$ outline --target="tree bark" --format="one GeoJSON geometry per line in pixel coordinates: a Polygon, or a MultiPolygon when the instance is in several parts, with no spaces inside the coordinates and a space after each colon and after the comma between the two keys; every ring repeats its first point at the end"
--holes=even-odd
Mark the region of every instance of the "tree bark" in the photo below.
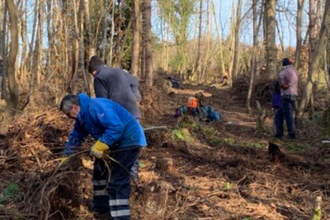
{"type": "Polygon", "coordinates": [[[296,27],[296,46],[295,57],[295,61],[294,65],[297,70],[299,71],[300,63],[300,58],[302,43],[302,17],[304,1],[306,0],[298,0],[297,3],[297,10],[296,27]]]}
{"type": "Polygon", "coordinates": [[[225,68],[223,56],[223,49],[221,35],[221,28],[218,27],[218,23],[217,21],[215,12],[214,7],[214,2],[212,1],[213,16],[214,16],[215,21],[215,25],[217,36],[219,47],[219,60],[220,72],[220,76],[224,76],[226,70],[225,68]]]}
{"type": "MultiPolygon", "coordinates": [[[[16,62],[18,51],[18,25],[17,27],[18,21],[18,17],[16,7],[13,0],[6,0],[6,5],[9,13],[10,29],[10,34],[11,38],[10,45],[10,51],[8,56],[7,65],[8,80],[9,98],[10,98],[7,102],[7,103],[12,110],[16,110],[18,108],[19,98],[19,88],[16,79],[16,62]]],[[[15,114],[15,111],[11,111],[12,114],[15,114]]]]}
{"type": "Polygon", "coordinates": [[[132,51],[131,69],[131,73],[135,76],[138,76],[139,74],[139,70],[140,50],[140,32],[141,28],[140,13],[140,0],[134,0],[133,3],[133,15],[131,18],[133,22],[132,30],[133,34],[132,51]]]}
{"type": "Polygon", "coordinates": [[[73,0],[74,22],[74,34],[72,52],[72,73],[71,87],[73,94],[76,94],[77,92],[77,84],[79,63],[79,33],[77,12],[77,8],[79,8],[79,2],[77,6],[76,1],[78,0],[73,0]]]}
{"type": "Polygon", "coordinates": [[[239,36],[240,30],[241,16],[242,0],[238,0],[236,11],[236,21],[234,27],[234,36],[233,59],[232,66],[233,64],[232,71],[232,76],[235,78],[237,78],[238,73],[237,73],[239,65],[239,36]]]}
{"type": "Polygon", "coordinates": [[[147,86],[152,87],[153,85],[153,67],[152,48],[152,44],[151,25],[151,0],[144,0],[143,3],[143,14],[142,12],[143,20],[143,31],[145,38],[144,36],[145,42],[144,40],[145,46],[144,44],[145,52],[146,70],[145,74],[146,78],[146,82],[147,86]]]}
{"type": "Polygon", "coordinates": [[[258,0],[253,0],[253,6],[252,4],[253,14],[253,42],[252,57],[252,61],[250,77],[249,87],[247,95],[246,104],[247,112],[250,113],[251,111],[251,99],[253,87],[256,75],[259,75],[257,71],[260,71],[258,63],[259,63],[259,54],[260,52],[258,48],[259,43],[258,36],[259,31],[261,26],[261,21],[262,13],[260,13],[260,18],[258,23],[258,19],[257,8],[258,0]]]}
{"type": "Polygon", "coordinates": [[[202,23],[203,21],[202,16],[203,0],[200,0],[199,9],[199,19],[198,36],[198,40],[197,53],[196,66],[197,80],[199,84],[201,82],[202,74],[202,69],[201,60],[202,54],[201,50],[202,32],[202,23]]]}
{"type": "Polygon", "coordinates": [[[318,39],[316,49],[313,54],[310,54],[311,58],[312,56],[313,61],[309,67],[308,72],[308,77],[307,82],[305,86],[304,96],[299,106],[298,113],[298,117],[301,118],[306,107],[306,104],[310,101],[310,97],[311,97],[314,79],[314,74],[317,74],[319,70],[319,66],[325,44],[325,42],[329,29],[330,23],[329,25],[330,19],[330,1],[328,0],[327,0],[325,4],[323,17],[318,39]]]}
{"type": "Polygon", "coordinates": [[[41,81],[42,67],[42,61],[43,49],[42,51],[43,46],[43,42],[44,16],[44,2],[43,0],[39,0],[38,19],[39,22],[38,23],[37,38],[36,43],[36,61],[34,66],[37,68],[36,71],[36,84],[39,85],[41,81]]]}
{"type": "Polygon", "coordinates": [[[2,80],[1,81],[1,99],[8,99],[7,88],[7,58],[6,53],[7,55],[6,48],[6,44],[7,38],[6,40],[7,24],[7,8],[5,4],[4,5],[3,22],[2,33],[1,31],[2,36],[1,41],[1,53],[2,59],[0,59],[1,71],[2,80]]]}
{"type": "Polygon", "coordinates": [[[265,4],[266,10],[265,9],[266,29],[266,51],[267,73],[269,78],[272,78],[277,77],[276,65],[277,57],[276,59],[276,54],[277,48],[276,50],[275,33],[275,24],[276,26],[275,18],[275,14],[276,0],[266,0],[265,4]]]}
{"type": "MultiPolygon", "coordinates": [[[[106,60],[106,56],[107,32],[108,24],[107,20],[108,10],[107,11],[108,5],[107,0],[104,0],[103,3],[103,25],[104,23],[103,30],[102,46],[101,55],[102,53],[101,57],[104,59],[102,60],[106,60]]],[[[112,44],[110,44],[110,50],[112,50],[112,44]]],[[[113,18],[114,17],[110,18],[113,19],[113,18]]],[[[113,30],[110,31],[113,32],[113,30]]],[[[113,29],[113,24],[112,27],[113,29]]],[[[113,0],[112,1],[113,3],[113,0]]],[[[114,5],[113,6],[114,8],[114,5]]]]}
{"type": "Polygon", "coordinates": [[[26,7],[25,2],[24,0],[21,5],[20,19],[21,29],[22,48],[21,62],[20,67],[20,72],[19,77],[18,77],[21,83],[26,81],[26,74],[27,70],[26,66],[27,56],[27,40],[26,42],[27,36],[27,10],[23,8],[26,7]]]}
{"type": "MultiPolygon", "coordinates": [[[[114,22],[115,16],[115,10],[116,5],[114,0],[112,2],[111,20],[111,26],[110,43],[109,58],[108,63],[110,66],[114,65],[112,64],[114,55],[113,56],[114,47],[115,49],[114,45],[113,40],[114,42],[115,26],[115,20],[114,22]]],[[[106,31],[105,32],[105,40],[106,38],[106,31]]],[[[105,29],[105,30],[107,29],[107,25],[105,29]]],[[[106,23],[106,18],[105,21],[106,23]]]]}
{"type": "Polygon", "coordinates": [[[45,79],[47,79],[52,75],[52,71],[54,71],[53,62],[55,59],[52,57],[55,55],[54,52],[54,45],[53,41],[54,37],[53,35],[52,28],[54,20],[53,17],[54,19],[53,13],[54,15],[53,6],[55,6],[53,0],[48,0],[46,4],[47,4],[47,13],[46,11],[47,17],[47,22],[46,20],[47,27],[48,45],[46,64],[45,73],[45,79]]]}
{"type": "Polygon", "coordinates": [[[80,2],[80,6],[78,14],[80,16],[79,19],[79,25],[78,29],[79,33],[79,59],[81,74],[83,78],[84,82],[86,88],[85,88],[88,95],[91,96],[91,88],[88,80],[87,79],[87,75],[85,72],[85,52],[84,35],[85,31],[84,30],[84,10],[85,6],[84,3],[86,3],[82,0],[80,2]]]}
{"type": "Polygon", "coordinates": [[[91,29],[90,15],[89,6],[90,8],[89,1],[90,0],[81,0],[83,1],[84,9],[84,20],[85,24],[86,42],[87,52],[88,56],[88,60],[94,55],[96,54],[95,48],[94,35],[91,29]]]}

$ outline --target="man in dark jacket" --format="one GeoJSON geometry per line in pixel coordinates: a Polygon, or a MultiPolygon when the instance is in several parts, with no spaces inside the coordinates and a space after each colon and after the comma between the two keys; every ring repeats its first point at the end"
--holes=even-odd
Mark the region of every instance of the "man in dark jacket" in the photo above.
{"type": "MultiPolygon", "coordinates": [[[[94,79],[94,88],[96,97],[108,98],[115,102],[119,104],[131,113],[135,117],[138,122],[141,117],[141,115],[136,102],[141,100],[141,97],[137,87],[138,87],[138,79],[134,77],[126,71],[118,68],[113,68],[107,67],[104,63],[102,59],[97,56],[93,56],[90,60],[89,67],[89,72],[93,75],[94,79]]],[[[134,165],[132,166],[131,175],[133,179],[137,182],[139,181],[138,173],[139,165],[138,161],[135,161],[134,165]]]]}
{"type": "Polygon", "coordinates": [[[94,189],[94,207],[98,212],[107,214],[116,220],[126,220],[130,219],[129,197],[130,195],[130,178],[127,170],[130,170],[134,162],[138,157],[141,147],[146,146],[146,140],[145,135],[141,126],[128,111],[116,103],[108,99],[100,98],[90,98],[84,94],[77,95],[68,95],[63,98],[60,105],[60,110],[64,112],[69,118],[75,119],[74,129],[70,133],[69,138],[64,151],[64,155],[69,155],[75,152],[76,148],[81,145],[85,137],[89,134],[96,140],[95,144],[91,147],[91,153],[96,159],[94,163],[93,183],[94,189]],[[110,161],[105,167],[104,160],[100,160],[106,152],[117,162],[110,161]],[[106,167],[111,167],[112,169],[109,179],[106,167]]]}
{"type": "Polygon", "coordinates": [[[127,74],[124,70],[117,68],[113,68],[106,66],[102,60],[98,56],[94,56],[90,59],[89,68],[89,72],[93,75],[94,79],[94,88],[96,97],[108,98],[115,102],[119,104],[127,110],[138,120],[141,116],[139,109],[138,109],[134,94],[133,94],[130,81],[127,78],[127,74]]]}

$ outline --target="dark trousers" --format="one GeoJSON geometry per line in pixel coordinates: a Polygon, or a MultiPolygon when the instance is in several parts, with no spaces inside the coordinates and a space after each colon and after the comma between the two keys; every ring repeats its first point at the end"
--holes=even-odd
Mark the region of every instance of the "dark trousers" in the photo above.
{"type": "Polygon", "coordinates": [[[283,96],[282,99],[282,103],[280,107],[277,111],[275,117],[276,132],[276,136],[281,137],[283,136],[284,130],[283,126],[284,122],[284,120],[286,121],[288,133],[290,138],[295,138],[295,122],[293,117],[293,113],[295,109],[295,101],[296,100],[291,97],[287,97],[283,96]]]}
{"type": "MultiPolygon", "coordinates": [[[[139,182],[139,177],[138,173],[139,169],[139,164],[138,157],[137,159],[134,163],[132,167],[130,172],[131,178],[135,179],[134,180],[134,181],[139,182]]],[[[140,119],[136,119],[137,122],[140,123],[140,119]]]]}
{"type": "Polygon", "coordinates": [[[131,169],[133,164],[137,159],[139,155],[140,151],[140,147],[136,146],[138,147],[124,148],[120,148],[118,151],[114,150],[110,153],[110,157],[112,157],[116,162],[112,161],[108,164],[105,164],[104,160],[96,159],[94,163],[93,180],[93,186],[94,192],[93,201],[95,210],[101,213],[109,213],[113,220],[130,220],[130,209],[129,205],[130,189],[130,177],[129,173],[131,169]],[[109,177],[108,166],[111,170],[110,179],[109,177]]]}

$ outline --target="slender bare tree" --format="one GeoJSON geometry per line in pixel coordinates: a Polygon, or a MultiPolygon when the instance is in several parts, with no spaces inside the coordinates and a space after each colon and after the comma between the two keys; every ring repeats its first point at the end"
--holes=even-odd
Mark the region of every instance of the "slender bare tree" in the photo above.
{"type": "Polygon", "coordinates": [[[199,84],[201,82],[202,74],[202,64],[201,60],[202,56],[201,46],[202,42],[202,35],[203,17],[203,0],[200,0],[199,5],[199,16],[198,37],[198,43],[197,52],[196,67],[195,67],[197,74],[197,80],[199,84]]]}
{"type": "Polygon", "coordinates": [[[35,71],[36,73],[35,78],[32,80],[37,80],[34,82],[38,85],[39,85],[41,81],[42,69],[42,63],[43,49],[42,51],[43,45],[43,40],[44,20],[44,0],[39,0],[38,15],[38,26],[36,44],[35,49],[36,53],[36,57],[34,65],[35,68],[36,66],[36,70],[32,71],[33,72],[35,71]]]}
{"type": "Polygon", "coordinates": [[[145,58],[145,62],[146,66],[145,71],[146,83],[149,87],[153,86],[153,65],[152,48],[152,44],[151,23],[151,0],[143,0],[143,10],[142,14],[143,20],[143,29],[144,47],[145,53],[144,51],[145,58]]]}
{"type": "MultiPolygon", "coordinates": [[[[299,106],[298,113],[298,117],[301,118],[306,107],[307,103],[309,103],[311,96],[313,88],[315,77],[319,70],[320,61],[322,57],[323,53],[323,49],[325,48],[325,43],[328,32],[330,28],[330,0],[326,0],[324,8],[323,17],[321,27],[319,33],[316,35],[318,36],[316,46],[314,52],[310,55],[313,62],[310,63],[308,70],[308,77],[307,82],[305,86],[304,95],[302,100],[299,106]]],[[[309,22],[316,22],[312,20],[309,22]]],[[[315,23],[311,23],[310,26],[313,24],[315,23]]]]}
{"type": "Polygon", "coordinates": [[[302,17],[304,2],[306,0],[298,0],[297,3],[297,9],[296,26],[296,46],[295,57],[295,61],[294,65],[296,69],[298,69],[300,65],[300,58],[302,43],[302,17]]]}
{"type": "Polygon", "coordinates": [[[4,8],[3,17],[3,23],[1,35],[1,54],[2,58],[0,59],[1,73],[2,78],[1,85],[1,99],[5,99],[5,101],[8,97],[7,90],[7,58],[6,45],[7,37],[6,39],[7,25],[7,10],[6,3],[4,3],[3,8],[4,8]]]}
{"type": "Polygon", "coordinates": [[[139,70],[140,50],[140,31],[141,27],[140,8],[140,0],[137,0],[133,1],[133,16],[131,17],[133,24],[133,30],[132,54],[131,69],[131,73],[136,76],[140,75],[139,74],[139,70]]]}
{"type": "Polygon", "coordinates": [[[235,17],[236,19],[234,27],[234,43],[232,64],[230,64],[234,66],[230,69],[232,69],[232,73],[231,75],[235,78],[237,78],[238,73],[239,61],[239,49],[240,51],[239,43],[239,39],[241,23],[242,18],[241,17],[241,12],[243,0],[238,0],[237,4],[236,13],[235,17]]]}
{"type": "MultiPolygon", "coordinates": [[[[13,0],[6,0],[6,6],[8,10],[9,14],[10,28],[10,50],[7,61],[7,71],[8,83],[9,95],[9,99],[6,100],[6,102],[10,108],[10,109],[15,110],[18,108],[19,98],[20,97],[18,84],[16,80],[16,63],[19,45],[18,44],[18,21],[17,8],[15,5],[13,0]]],[[[11,111],[12,115],[13,114],[17,113],[15,111],[11,111]]]]}
{"type": "Polygon", "coordinates": [[[277,76],[276,65],[277,58],[276,53],[277,49],[276,48],[275,33],[276,23],[275,19],[276,5],[276,0],[266,0],[265,3],[265,21],[266,27],[265,25],[266,31],[266,55],[267,69],[267,73],[269,78],[273,78],[277,76]]]}
{"type": "Polygon", "coordinates": [[[260,13],[259,21],[258,18],[257,7],[259,0],[253,0],[253,6],[252,4],[253,14],[253,38],[252,59],[252,63],[251,67],[249,87],[247,95],[246,104],[247,112],[249,112],[250,114],[251,108],[251,98],[254,82],[257,75],[259,75],[258,73],[260,70],[258,63],[259,65],[259,53],[260,55],[259,46],[259,42],[258,35],[260,30],[261,24],[262,13],[260,13]]]}
{"type": "Polygon", "coordinates": [[[94,55],[96,54],[94,38],[94,35],[91,29],[91,23],[90,12],[89,7],[90,9],[89,0],[81,0],[85,2],[83,3],[84,7],[84,16],[86,39],[86,45],[88,57],[88,60],[94,55]]]}
{"type": "Polygon", "coordinates": [[[19,76],[20,83],[22,83],[26,81],[27,69],[26,70],[27,54],[27,40],[26,42],[27,36],[27,17],[26,2],[22,0],[20,9],[20,13],[19,20],[20,18],[21,41],[22,43],[20,68],[20,72],[18,76],[19,76]]]}

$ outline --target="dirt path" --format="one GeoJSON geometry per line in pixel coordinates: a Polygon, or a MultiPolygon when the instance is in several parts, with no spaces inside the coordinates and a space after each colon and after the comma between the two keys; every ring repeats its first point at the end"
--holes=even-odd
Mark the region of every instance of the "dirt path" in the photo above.
{"type": "MultiPolygon", "coordinates": [[[[167,219],[265,219],[269,220],[294,219],[310,219],[316,194],[320,194],[325,198],[329,196],[328,186],[327,188],[329,164],[315,155],[315,149],[311,150],[310,145],[305,142],[305,137],[291,142],[272,140],[272,122],[271,117],[266,120],[266,132],[255,132],[255,116],[245,113],[244,104],[239,101],[241,97],[233,95],[227,90],[221,90],[213,88],[188,88],[168,97],[166,101],[166,110],[158,124],[167,125],[174,129],[180,126],[178,120],[173,120],[174,109],[183,103],[184,98],[197,92],[204,91],[208,94],[203,103],[208,103],[222,113],[223,122],[201,124],[196,128],[188,128],[193,140],[182,143],[173,143],[159,134],[148,134],[157,138],[151,138],[150,146],[143,153],[141,161],[147,166],[141,169],[142,185],[152,184],[152,182],[165,181],[174,186],[174,191],[169,194],[168,202],[169,206],[168,211],[162,218],[167,219]],[[272,163],[267,151],[268,141],[275,141],[285,153],[287,159],[282,162],[272,163]],[[158,159],[164,157],[173,158],[175,170],[174,174],[168,175],[162,175],[155,165],[158,159]]],[[[325,219],[330,219],[330,202],[325,201],[323,212],[325,219]]],[[[154,215],[150,216],[144,214],[135,216],[136,219],[155,219],[154,215]]],[[[313,142],[318,140],[309,140],[313,142]]]]}

